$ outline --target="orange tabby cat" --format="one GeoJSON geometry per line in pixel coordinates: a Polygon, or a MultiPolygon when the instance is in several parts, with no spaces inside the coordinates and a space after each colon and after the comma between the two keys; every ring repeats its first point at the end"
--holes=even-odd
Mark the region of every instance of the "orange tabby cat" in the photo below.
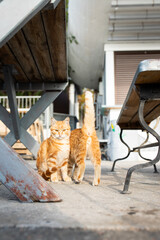
{"type": "Polygon", "coordinates": [[[98,138],[97,137],[95,129],[95,117],[93,99],[92,93],[88,91],[86,91],[85,96],[85,110],[84,123],[82,128],[80,129],[76,129],[71,132],[70,141],[70,155],[68,165],[68,175],[74,179],[77,183],[82,181],[84,175],[85,169],[85,162],[86,156],[90,156],[89,157],[92,162],[94,166],[94,176],[93,185],[97,186],[100,182],[101,168],[101,155],[98,138]],[[74,173],[73,170],[73,165],[74,167],[74,173]]]}
{"type": "Polygon", "coordinates": [[[67,118],[63,121],[57,121],[53,118],[52,120],[51,118],[51,136],[47,139],[43,141],[38,152],[36,164],[38,171],[38,172],[44,179],[49,180],[53,182],[58,182],[58,180],[71,181],[71,179],[67,174],[67,168],[69,155],[70,147],[69,141],[70,133],[70,129],[69,118],[67,118]]]}

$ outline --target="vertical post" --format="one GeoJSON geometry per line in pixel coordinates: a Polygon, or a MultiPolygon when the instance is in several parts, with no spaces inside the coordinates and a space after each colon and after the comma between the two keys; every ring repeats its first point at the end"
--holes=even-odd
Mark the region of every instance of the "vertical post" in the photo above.
{"type": "Polygon", "coordinates": [[[105,84],[106,90],[105,88],[106,94],[106,99],[105,101],[107,106],[114,106],[115,104],[115,84],[114,67],[114,52],[112,51],[107,51],[105,54],[105,84]]]}
{"type": "Polygon", "coordinates": [[[12,70],[11,66],[5,66],[3,67],[4,73],[4,75],[6,87],[9,103],[9,105],[11,113],[11,117],[13,126],[13,130],[16,141],[17,140],[20,138],[20,130],[19,117],[17,104],[16,99],[16,93],[15,89],[14,80],[12,76],[12,70]]]}
{"type": "Polygon", "coordinates": [[[70,102],[69,109],[69,114],[74,116],[75,114],[75,108],[74,110],[75,104],[75,88],[74,84],[71,84],[69,88],[69,98],[70,102]]]}

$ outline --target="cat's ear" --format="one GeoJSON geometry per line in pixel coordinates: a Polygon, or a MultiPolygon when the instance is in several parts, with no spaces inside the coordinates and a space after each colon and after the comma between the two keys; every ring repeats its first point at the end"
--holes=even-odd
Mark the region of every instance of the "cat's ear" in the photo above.
{"type": "Polygon", "coordinates": [[[53,118],[51,118],[51,125],[54,125],[57,121],[53,118]]]}
{"type": "Polygon", "coordinates": [[[67,118],[64,119],[66,120],[64,120],[66,124],[69,124],[70,120],[68,116],[67,118]]]}

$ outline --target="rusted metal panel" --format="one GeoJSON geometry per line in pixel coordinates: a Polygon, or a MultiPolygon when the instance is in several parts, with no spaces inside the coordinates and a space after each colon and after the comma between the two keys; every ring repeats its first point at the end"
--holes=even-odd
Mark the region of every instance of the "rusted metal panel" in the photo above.
{"type": "Polygon", "coordinates": [[[16,195],[19,200],[23,202],[33,202],[37,201],[42,202],[54,202],[61,201],[60,197],[55,193],[53,188],[40,176],[38,175],[34,169],[15,152],[1,137],[0,140],[0,181],[15,195],[16,195]]]}

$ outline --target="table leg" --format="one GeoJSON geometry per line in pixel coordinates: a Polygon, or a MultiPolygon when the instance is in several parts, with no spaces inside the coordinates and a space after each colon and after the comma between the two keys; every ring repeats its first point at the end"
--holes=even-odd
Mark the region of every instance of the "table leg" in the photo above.
{"type": "Polygon", "coordinates": [[[143,128],[153,135],[157,140],[159,145],[157,156],[154,159],[147,163],[142,164],[138,164],[130,168],[127,173],[123,190],[122,192],[123,194],[128,193],[129,185],[130,185],[130,181],[132,173],[136,170],[142,169],[147,167],[152,166],[158,162],[160,158],[160,137],[154,130],[150,128],[146,122],[145,122],[143,114],[143,110],[145,105],[146,100],[141,100],[139,108],[139,120],[143,128]]]}
{"type": "Polygon", "coordinates": [[[123,129],[121,129],[120,135],[120,139],[123,144],[126,145],[127,149],[128,147],[128,152],[126,156],[122,158],[117,158],[119,159],[114,160],[111,171],[113,172],[115,167],[116,162],[119,161],[126,160],[124,159],[128,158],[129,154],[130,156],[131,150],[129,146],[128,146],[126,142],[125,143],[122,137],[123,129]]]}

